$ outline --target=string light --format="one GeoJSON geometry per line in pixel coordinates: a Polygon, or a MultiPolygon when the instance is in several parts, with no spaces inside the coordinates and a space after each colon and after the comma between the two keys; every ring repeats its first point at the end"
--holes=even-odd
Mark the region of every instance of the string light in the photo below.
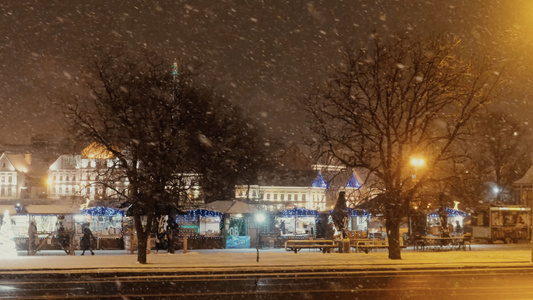
{"type": "Polygon", "coordinates": [[[96,206],[98,207],[93,207],[88,209],[84,209],[80,211],[84,214],[87,214],[93,216],[115,217],[124,217],[125,213],[124,211],[116,209],[110,207],[96,206]]]}

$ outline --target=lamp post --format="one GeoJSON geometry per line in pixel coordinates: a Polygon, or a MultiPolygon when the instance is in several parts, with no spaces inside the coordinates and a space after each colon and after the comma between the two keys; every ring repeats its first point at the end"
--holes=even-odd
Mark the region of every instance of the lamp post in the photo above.
{"type": "Polygon", "coordinates": [[[257,241],[256,246],[257,256],[256,261],[259,262],[259,257],[260,239],[260,225],[264,222],[266,218],[264,214],[262,213],[257,213],[255,214],[255,218],[257,229],[257,241]]]}
{"type": "MultiPolygon", "coordinates": [[[[411,157],[410,162],[410,164],[412,168],[412,172],[411,176],[413,185],[415,185],[416,184],[418,179],[416,177],[418,169],[423,168],[425,165],[425,159],[420,157],[411,157]]],[[[413,235],[412,224],[412,217],[410,212],[409,215],[409,233],[411,237],[413,235]]],[[[418,208],[418,204],[415,208],[416,209],[418,208]]]]}

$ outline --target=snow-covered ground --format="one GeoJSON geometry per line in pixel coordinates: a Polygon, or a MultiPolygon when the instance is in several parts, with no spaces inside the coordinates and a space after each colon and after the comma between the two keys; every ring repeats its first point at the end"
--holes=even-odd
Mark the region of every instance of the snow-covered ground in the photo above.
{"type": "Polygon", "coordinates": [[[175,254],[161,253],[153,253],[148,255],[148,264],[142,266],[136,262],[136,254],[132,255],[122,251],[95,251],[96,255],[92,256],[86,252],[85,256],[80,256],[81,252],[76,251],[76,256],[66,256],[64,252],[56,251],[43,251],[34,256],[25,256],[24,252],[19,252],[19,256],[11,259],[0,259],[0,272],[16,270],[43,270],[48,273],[52,269],[65,269],[71,271],[86,269],[101,272],[105,270],[110,271],[118,269],[127,270],[160,269],[196,270],[219,269],[248,269],[252,268],[271,269],[295,269],[303,267],[317,269],[337,267],[360,269],[460,267],[505,266],[531,266],[532,251],[530,245],[522,245],[473,245],[472,251],[417,252],[408,249],[402,253],[402,260],[390,260],[386,250],[381,250],[377,252],[343,254],[339,253],[325,254],[303,250],[297,254],[280,249],[266,250],[260,250],[260,261],[256,261],[257,255],[255,249],[233,250],[190,250],[185,255],[181,251],[175,254]]]}

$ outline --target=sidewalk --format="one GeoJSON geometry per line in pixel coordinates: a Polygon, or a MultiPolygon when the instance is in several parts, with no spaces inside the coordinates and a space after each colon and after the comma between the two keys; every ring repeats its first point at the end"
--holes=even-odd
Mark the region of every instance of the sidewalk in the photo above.
{"type": "Polygon", "coordinates": [[[255,249],[232,250],[191,250],[186,254],[179,252],[175,254],[163,253],[153,253],[148,255],[148,264],[142,265],[136,262],[137,255],[128,254],[123,250],[109,250],[95,251],[96,255],[90,255],[80,256],[81,252],[76,251],[76,256],[66,256],[64,252],[58,251],[44,251],[35,256],[25,256],[21,251],[18,257],[9,259],[0,259],[0,273],[24,272],[97,272],[136,271],[164,271],[203,272],[213,270],[286,270],[309,269],[323,270],[337,268],[360,270],[382,270],[454,268],[515,267],[532,267],[530,244],[507,247],[473,247],[472,251],[420,252],[406,251],[402,252],[402,260],[389,260],[387,250],[367,254],[363,253],[354,253],[344,254],[340,253],[324,254],[320,252],[307,252],[303,251],[296,254],[282,249],[260,250],[259,262],[256,261],[257,254],[255,249]]]}

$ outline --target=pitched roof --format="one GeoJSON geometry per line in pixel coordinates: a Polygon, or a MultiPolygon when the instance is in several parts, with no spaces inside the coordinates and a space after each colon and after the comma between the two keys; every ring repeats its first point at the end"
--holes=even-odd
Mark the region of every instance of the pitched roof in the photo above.
{"type": "Polygon", "coordinates": [[[533,184],[533,167],[530,167],[523,177],[512,183],[515,185],[526,184],[533,184]]]}

